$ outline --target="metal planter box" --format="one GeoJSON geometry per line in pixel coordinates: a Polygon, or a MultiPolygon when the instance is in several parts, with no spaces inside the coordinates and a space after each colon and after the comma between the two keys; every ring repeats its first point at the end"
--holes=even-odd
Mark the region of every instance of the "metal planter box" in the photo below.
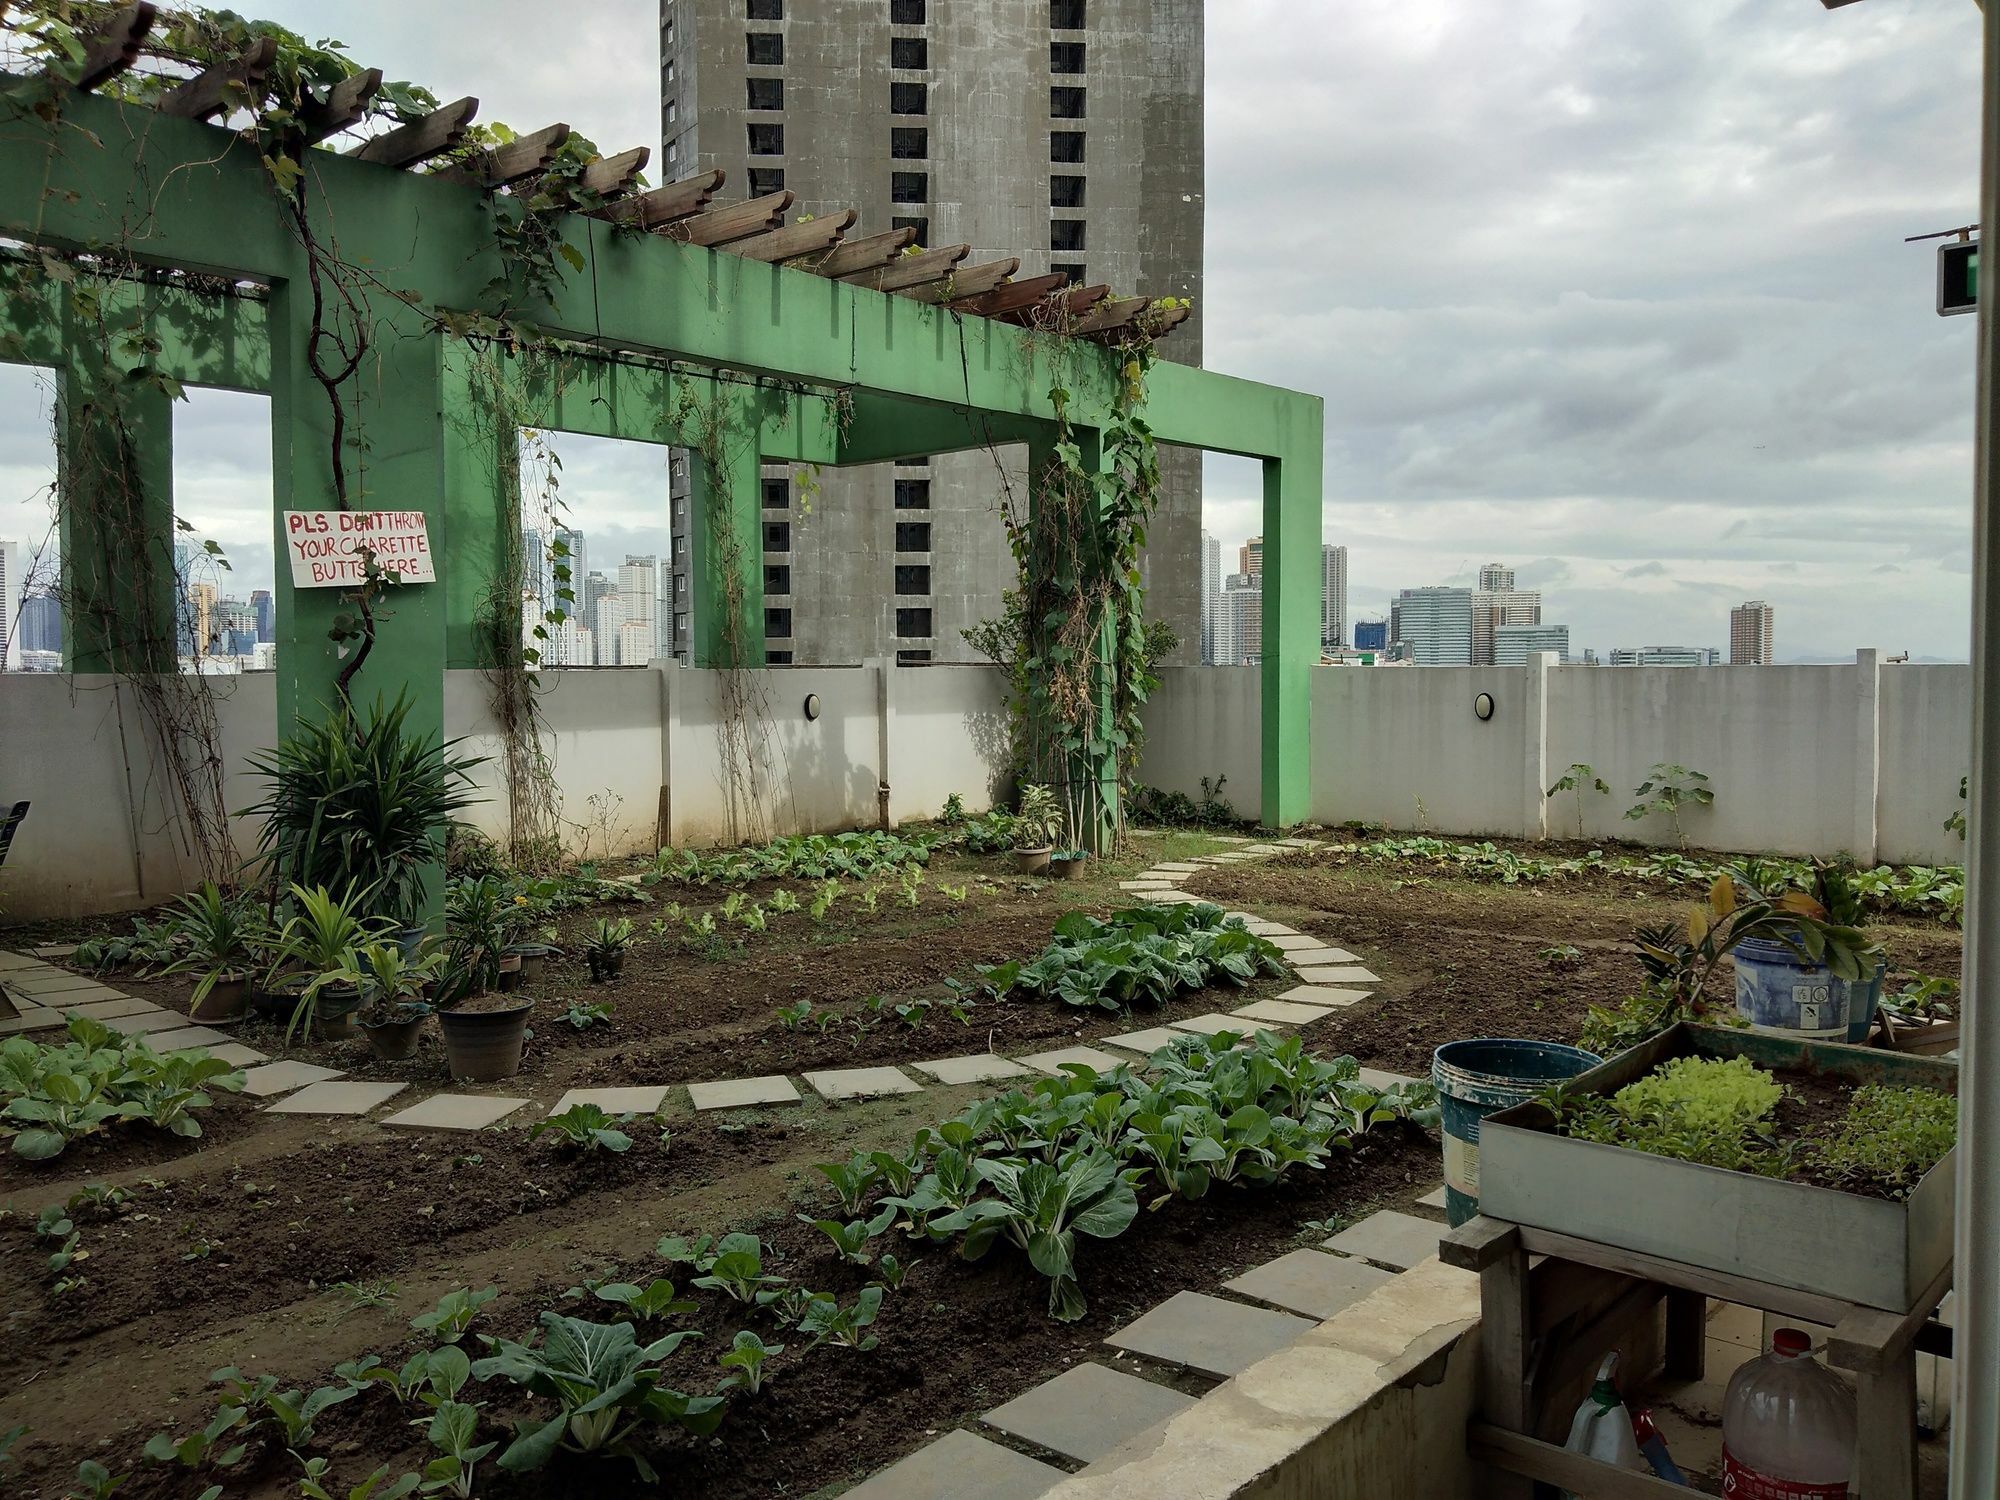
{"type": "MultiPolygon", "coordinates": [[[[1697,1267],[1899,1313],[1910,1310],[1949,1262],[1952,1252],[1956,1147],[1900,1203],[1702,1165],[1557,1135],[1543,1106],[1531,1101],[1494,1114],[1482,1123],[1480,1212],[1495,1219],[1548,1230],[1697,1267]]],[[[1760,1067],[1824,1073],[1871,1083],[1926,1087],[1957,1095],[1957,1063],[1831,1043],[1793,1041],[1755,1032],[1682,1024],[1576,1078],[1570,1089],[1608,1095],[1679,1056],[1745,1057],[1760,1067]]]]}

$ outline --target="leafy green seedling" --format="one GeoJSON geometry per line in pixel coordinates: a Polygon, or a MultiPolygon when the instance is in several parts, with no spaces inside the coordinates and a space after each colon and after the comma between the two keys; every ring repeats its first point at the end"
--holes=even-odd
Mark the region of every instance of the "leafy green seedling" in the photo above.
{"type": "Polygon", "coordinates": [[[766,1345],[759,1335],[749,1329],[737,1332],[730,1350],[720,1357],[719,1362],[729,1373],[726,1388],[739,1389],[750,1395],[757,1395],[763,1387],[763,1368],[768,1359],[784,1352],[786,1345],[766,1345]]]}
{"type": "Polygon", "coordinates": [[[831,1293],[813,1297],[799,1323],[800,1330],[813,1337],[815,1344],[827,1343],[864,1352],[874,1349],[879,1344],[879,1337],[867,1331],[879,1314],[885,1290],[879,1285],[870,1285],[861,1290],[853,1304],[843,1307],[831,1293]]]}
{"type": "Polygon", "coordinates": [[[460,1288],[445,1294],[432,1311],[418,1315],[410,1320],[410,1326],[416,1331],[430,1334],[435,1342],[441,1344],[456,1344],[461,1339],[480,1309],[499,1295],[496,1288],[489,1287],[476,1290],[460,1288]]]}
{"type": "Polygon", "coordinates": [[[551,1115],[531,1128],[528,1135],[532,1140],[549,1131],[558,1133],[564,1145],[587,1150],[603,1149],[615,1153],[625,1152],[632,1144],[631,1137],[615,1127],[616,1123],[630,1121],[631,1115],[618,1116],[617,1121],[594,1103],[580,1103],[561,1113],[551,1115]]]}

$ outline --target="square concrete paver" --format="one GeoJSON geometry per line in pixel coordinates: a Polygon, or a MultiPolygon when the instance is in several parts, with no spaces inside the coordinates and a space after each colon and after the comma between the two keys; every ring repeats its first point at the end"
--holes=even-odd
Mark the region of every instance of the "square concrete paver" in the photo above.
{"type": "Polygon", "coordinates": [[[73,943],[58,943],[34,946],[30,951],[34,957],[48,960],[67,958],[75,952],[79,944],[73,943]]]}
{"type": "Polygon", "coordinates": [[[1153,868],[1155,870],[1183,874],[1197,872],[1201,867],[1198,863],[1187,861],[1158,862],[1153,868]]]}
{"type": "Polygon", "coordinates": [[[41,961],[25,953],[10,951],[0,951],[0,974],[26,969],[40,969],[46,967],[41,961]]]}
{"type": "Polygon", "coordinates": [[[309,1085],[343,1077],[342,1071],[297,1061],[287,1060],[251,1068],[245,1075],[245,1093],[254,1097],[269,1097],[303,1088],[309,1085]]]}
{"type": "Polygon", "coordinates": [[[1325,1249],[1375,1262],[1398,1271],[1405,1270],[1436,1254],[1443,1231],[1436,1221],[1391,1210],[1379,1211],[1324,1242],[1325,1249]]]}
{"type": "Polygon", "coordinates": [[[1159,881],[1131,880],[1119,882],[1119,887],[1122,891],[1139,895],[1148,895],[1177,890],[1178,887],[1169,882],[1159,881]]]}
{"type": "Polygon", "coordinates": [[[267,1055],[242,1043],[231,1041],[208,1048],[211,1057],[227,1063],[234,1067],[245,1068],[266,1062],[267,1055]]]}
{"type": "Polygon", "coordinates": [[[1091,1362],[1069,1369],[982,1417],[986,1424],[1073,1459],[1089,1464],[1123,1442],[1194,1404],[1194,1398],[1164,1386],[1091,1362]]]}
{"type": "Polygon", "coordinates": [[[1319,939],[1305,934],[1287,931],[1289,932],[1267,934],[1268,939],[1273,945],[1287,952],[1312,949],[1324,946],[1319,939]]]}
{"type": "Polygon", "coordinates": [[[798,1104],[802,1101],[798,1090],[785,1075],[767,1075],[741,1079],[693,1083],[688,1086],[692,1106],[699,1111],[798,1104]]]}
{"type": "Polygon", "coordinates": [[[1066,1477],[1064,1471],[966,1431],[957,1428],[844,1493],[847,1500],[997,1500],[1032,1500],[1066,1477]]]}
{"type": "Polygon", "coordinates": [[[1310,948],[1286,950],[1283,961],[1295,967],[1318,967],[1360,963],[1356,955],[1346,950],[1335,947],[1320,946],[1310,948]]]}
{"type": "Polygon", "coordinates": [[[1317,1006],[1277,1000],[1262,1000],[1238,1008],[1232,1015],[1250,1020],[1269,1024],[1292,1025],[1304,1025],[1323,1020],[1328,1013],[1326,1009],[1317,1006]]]}
{"type": "Polygon", "coordinates": [[[1240,1036],[1249,1036],[1257,1029],[1256,1024],[1241,1017],[1219,1013],[1209,1013],[1169,1023],[1172,1029],[1193,1035],[1212,1036],[1220,1032],[1230,1032],[1240,1036]]]}
{"type": "Polygon", "coordinates": [[[1361,1083],[1370,1088],[1378,1090],[1386,1090],[1410,1084],[1418,1081],[1408,1076],[1363,1066],[1359,1069],[1358,1076],[1361,1083]]]}
{"type": "Polygon", "coordinates": [[[1311,1321],[1289,1314],[1245,1305],[1196,1292],[1181,1291],[1105,1340],[1111,1345],[1220,1377],[1230,1377],[1290,1344],[1315,1325],[1311,1321]]]}
{"type": "Polygon", "coordinates": [[[21,1005],[17,1016],[0,1018],[0,1036],[4,1036],[37,1030],[60,1027],[64,1024],[64,1017],[60,1012],[37,1006],[21,1005]]]}
{"type": "Polygon", "coordinates": [[[853,1100],[919,1092],[921,1087],[894,1066],[870,1067],[806,1072],[802,1075],[809,1086],[829,1100],[853,1100]]]}
{"type": "Polygon", "coordinates": [[[382,1125],[462,1131],[475,1131],[491,1126],[529,1103],[528,1099],[465,1094],[439,1093],[384,1119],[382,1125]]]}
{"type": "Polygon", "coordinates": [[[187,1028],[191,1024],[184,1013],[155,1010],[139,1014],[108,1018],[103,1023],[114,1031],[127,1035],[139,1035],[187,1028]]]}
{"type": "Polygon", "coordinates": [[[1226,1290],[1318,1320],[1329,1318],[1394,1278],[1393,1274],[1359,1260],[1331,1254],[1315,1249],[1298,1249],[1255,1268],[1223,1284],[1226,1290]]]}
{"type": "Polygon", "coordinates": [[[560,1114],[579,1104],[594,1104],[610,1115],[654,1115],[661,1109],[669,1089],[668,1085],[571,1089],[560,1098],[550,1113],[560,1114]]]}
{"type": "Polygon", "coordinates": [[[1312,985],[1299,985],[1280,994],[1277,999],[1284,1002],[1315,1005],[1330,1008],[1344,1008],[1358,1003],[1370,997],[1371,991],[1312,985]]]}
{"type": "Polygon", "coordinates": [[[1079,1045],[1021,1056],[1016,1060],[1035,1070],[1053,1075],[1061,1073],[1065,1064],[1082,1064],[1100,1073],[1109,1071],[1121,1065],[1125,1060],[1090,1046],[1079,1045]]]}
{"type": "Polygon", "coordinates": [[[1103,1038],[1104,1044],[1148,1056],[1186,1035],[1169,1027],[1152,1027],[1129,1033],[1103,1038]]]}
{"type": "Polygon", "coordinates": [[[1446,1207],[1446,1188],[1441,1185],[1433,1191],[1416,1200],[1418,1206],[1444,1211],[1446,1207]]]}
{"type": "Polygon", "coordinates": [[[265,1107],[268,1112],[359,1116],[367,1113],[408,1087],[405,1082],[372,1082],[343,1080],[311,1083],[296,1093],[265,1107]]]}
{"type": "Polygon", "coordinates": [[[145,1042],[157,1052],[164,1053],[225,1044],[233,1040],[228,1034],[208,1027],[183,1024],[178,1028],[147,1033],[144,1037],[145,1042]]]}
{"type": "Polygon", "coordinates": [[[1306,966],[1295,969],[1299,978],[1306,983],[1332,985],[1348,985],[1379,982],[1379,977],[1365,967],[1358,966],[1336,965],[1332,966],[1306,966]]]}
{"type": "Polygon", "coordinates": [[[129,996],[117,997],[63,1005],[64,1014],[72,1012],[96,1019],[108,1021],[112,1018],[162,1013],[162,1008],[150,1002],[129,996]]]}
{"type": "Polygon", "coordinates": [[[1254,934],[1271,938],[1287,935],[1296,935],[1295,930],[1284,924],[1266,919],[1252,918],[1245,923],[1247,930],[1254,934]]]}
{"type": "Polygon", "coordinates": [[[7,981],[10,987],[18,993],[36,997],[77,990],[109,988],[91,976],[45,966],[10,973],[7,981]]]}
{"type": "Polygon", "coordinates": [[[1030,1074],[1033,1069],[1006,1058],[987,1053],[916,1062],[913,1066],[916,1070],[943,1084],[967,1084],[1015,1078],[1030,1074]]]}

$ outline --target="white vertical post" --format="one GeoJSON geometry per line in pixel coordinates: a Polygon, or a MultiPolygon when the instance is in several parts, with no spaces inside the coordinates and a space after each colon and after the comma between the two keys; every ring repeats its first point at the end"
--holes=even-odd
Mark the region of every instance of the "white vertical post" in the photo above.
{"type": "Polygon", "coordinates": [[[893,794],[891,769],[893,737],[893,684],[897,668],[894,656],[872,658],[868,664],[876,679],[877,748],[878,785],[876,814],[879,827],[886,831],[896,826],[892,811],[893,794]]]}
{"type": "Polygon", "coordinates": [[[1875,863],[1878,838],[1877,810],[1880,792],[1880,651],[1866,648],[1857,650],[1855,668],[1857,678],[1855,780],[1853,827],[1847,841],[1847,852],[1865,868],[1875,863]]]}
{"type": "Polygon", "coordinates": [[[1561,662],[1557,652],[1531,652],[1523,668],[1524,718],[1522,733],[1522,837],[1539,840],[1547,836],[1548,738],[1548,698],[1551,670],[1561,662]]]}
{"type": "MultiPolygon", "coordinates": [[[[1989,1500],[2000,1493],[2000,1289],[1995,1272],[2000,1252],[2000,1112],[2000,1015],[1985,1015],[1989,974],[2000,983],[2000,513],[2000,426],[1995,409],[2000,400],[2000,331],[1990,277],[1983,277],[1977,320],[1973,639],[1974,725],[1969,789],[1964,942],[1956,1241],[1956,1286],[1951,1494],[1957,1500],[1989,1500]]],[[[2000,2],[1984,6],[1981,131],[1981,221],[1990,237],[2000,225],[2000,2]]]]}

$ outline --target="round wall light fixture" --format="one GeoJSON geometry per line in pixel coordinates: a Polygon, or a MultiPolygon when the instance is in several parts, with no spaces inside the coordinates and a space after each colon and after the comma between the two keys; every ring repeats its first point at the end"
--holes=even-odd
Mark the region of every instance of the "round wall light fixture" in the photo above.
{"type": "Polygon", "coordinates": [[[1495,701],[1492,695],[1486,692],[1480,692],[1475,697],[1473,704],[1473,710],[1476,718],[1483,722],[1491,719],[1495,710],[1495,701]]]}
{"type": "Polygon", "coordinates": [[[809,721],[816,721],[820,716],[822,710],[818,693],[809,693],[805,698],[803,708],[805,718],[809,721]]]}

